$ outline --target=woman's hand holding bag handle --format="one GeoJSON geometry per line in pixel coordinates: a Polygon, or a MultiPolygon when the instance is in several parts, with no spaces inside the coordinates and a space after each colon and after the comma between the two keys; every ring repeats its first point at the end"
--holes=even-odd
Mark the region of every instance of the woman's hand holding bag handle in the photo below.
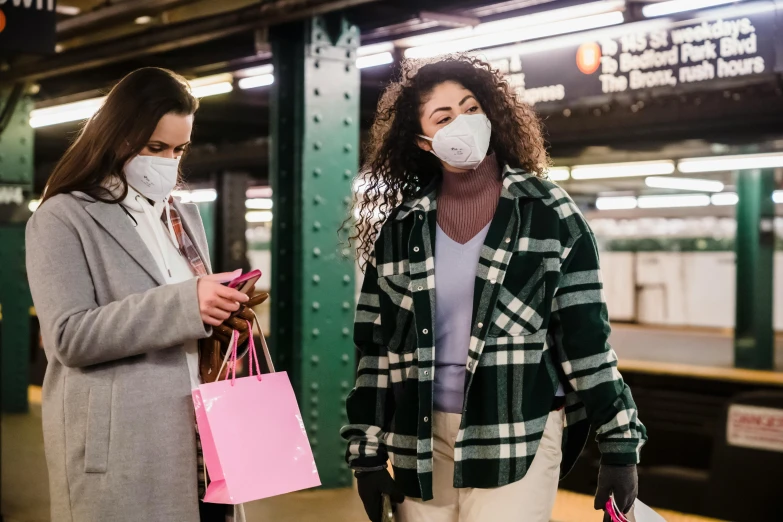
{"type": "MultiPolygon", "coordinates": [[[[246,303],[242,304],[237,312],[222,324],[213,328],[213,335],[209,338],[201,340],[199,345],[200,359],[200,374],[202,382],[212,382],[218,379],[218,370],[224,357],[229,353],[231,341],[234,332],[239,332],[238,345],[243,346],[252,334],[252,330],[248,328],[248,322],[257,321],[252,308],[268,300],[269,294],[265,292],[260,292],[249,299],[246,303]]],[[[244,356],[246,352],[239,355],[240,360],[244,356]]]]}
{"type": "Polygon", "coordinates": [[[251,296],[247,303],[241,304],[237,312],[223,322],[221,325],[214,327],[212,338],[219,342],[224,351],[228,348],[234,330],[238,331],[240,335],[239,340],[240,347],[247,341],[249,334],[247,328],[247,322],[254,320],[252,308],[259,305],[267,300],[270,295],[266,292],[261,292],[251,296]]]}

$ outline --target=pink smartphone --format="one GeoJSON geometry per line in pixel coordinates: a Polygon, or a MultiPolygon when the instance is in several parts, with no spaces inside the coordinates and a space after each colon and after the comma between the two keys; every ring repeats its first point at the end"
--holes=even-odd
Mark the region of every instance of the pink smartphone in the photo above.
{"type": "Polygon", "coordinates": [[[252,293],[256,283],[263,273],[260,270],[256,269],[235,278],[226,285],[248,295],[252,293]]]}
{"type": "Polygon", "coordinates": [[[629,522],[627,518],[618,507],[616,504],[613,496],[606,502],[605,510],[609,515],[612,521],[613,522],[629,522]]]}

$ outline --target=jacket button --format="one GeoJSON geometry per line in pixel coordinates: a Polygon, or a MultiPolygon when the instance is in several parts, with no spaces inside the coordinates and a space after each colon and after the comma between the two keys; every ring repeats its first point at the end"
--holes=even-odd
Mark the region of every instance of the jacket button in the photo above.
{"type": "Polygon", "coordinates": [[[429,371],[425,370],[424,373],[425,376],[429,376],[429,371]]]}
{"type": "Polygon", "coordinates": [[[511,242],[511,238],[510,237],[505,239],[505,243],[507,243],[507,244],[511,242]]]}
{"type": "Polygon", "coordinates": [[[423,290],[423,286],[418,286],[417,289],[418,291],[422,291],[423,290]]]}
{"type": "Polygon", "coordinates": [[[479,329],[483,328],[483,323],[481,322],[480,321],[477,325],[479,329]]]}
{"type": "Polygon", "coordinates": [[[494,279],[490,280],[490,283],[494,285],[495,283],[496,285],[496,281],[497,280],[494,279]]]}
{"type": "Polygon", "coordinates": [[[474,366],[474,363],[473,362],[469,362],[467,366],[468,368],[468,370],[472,370],[474,366]]]}
{"type": "Polygon", "coordinates": [[[419,247],[414,247],[413,251],[415,252],[419,252],[419,247]]]}
{"type": "Polygon", "coordinates": [[[423,216],[421,215],[419,215],[419,220],[423,220],[423,216]]]}
{"type": "Polygon", "coordinates": [[[425,328],[425,329],[422,330],[422,333],[426,335],[427,334],[429,333],[429,330],[425,328]]]}
{"type": "Polygon", "coordinates": [[[429,421],[429,417],[425,416],[423,420],[424,420],[425,424],[426,423],[429,421]]]}

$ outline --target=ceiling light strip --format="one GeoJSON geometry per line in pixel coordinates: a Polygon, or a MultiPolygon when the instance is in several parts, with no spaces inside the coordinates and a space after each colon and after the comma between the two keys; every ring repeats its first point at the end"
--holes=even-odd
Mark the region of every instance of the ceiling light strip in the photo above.
{"type": "Polygon", "coordinates": [[[731,156],[718,156],[682,159],[678,163],[678,170],[683,173],[721,172],[728,171],[771,168],[779,168],[783,167],[783,153],[772,153],[768,154],[737,155],[731,156]]]}
{"type": "Polygon", "coordinates": [[[695,10],[708,8],[737,2],[737,0],[671,0],[647,5],[642,8],[642,12],[643,16],[650,18],[663,16],[695,10]]]}
{"type": "Polygon", "coordinates": [[[675,165],[673,161],[666,160],[664,161],[656,161],[634,162],[610,164],[580,165],[571,168],[571,177],[576,180],[604,179],[643,176],[652,176],[672,174],[675,170],[675,165]]]}
{"type": "Polygon", "coordinates": [[[649,187],[654,188],[680,190],[699,192],[720,192],[725,188],[722,182],[713,180],[689,178],[671,177],[649,177],[645,179],[645,184],[649,187]]]}
{"type": "Polygon", "coordinates": [[[540,25],[536,25],[526,28],[523,32],[519,28],[433,44],[409,48],[404,51],[405,58],[426,58],[450,53],[467,51],[509,44],[541,38],[617,25],[624,23],[624,15],[620,11],[571,19],[540,25]]]}

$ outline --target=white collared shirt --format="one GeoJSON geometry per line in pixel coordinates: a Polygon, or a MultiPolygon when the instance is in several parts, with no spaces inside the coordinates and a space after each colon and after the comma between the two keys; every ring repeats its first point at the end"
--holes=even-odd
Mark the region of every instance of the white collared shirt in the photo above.
{"type": "MultiPolygon", "coordinates": [[[[162,205],[151,205],[147,199],[139,195],[137,191],[128,186],[128,194],[121,204],[128,210],[133,217],[130,221],[152,255],[163,277],[167,284],[179,283],[195,277],[186,258],[181,253],[178,246],[174,243],[166,226],[160,218],[163,209],[162,205]],[[149,215],[155,215],[159,218],[153,222],[149,215]],[[146,213],[143,204],[148,207],[146,213]],[[160,227],[157,231],[154,227],[160,227]]],[[[200,383],[198,344],[198,340],[194,339],[186,342],[184,346],[190,377],[191,389],[197,389],[200,383]]]]}

